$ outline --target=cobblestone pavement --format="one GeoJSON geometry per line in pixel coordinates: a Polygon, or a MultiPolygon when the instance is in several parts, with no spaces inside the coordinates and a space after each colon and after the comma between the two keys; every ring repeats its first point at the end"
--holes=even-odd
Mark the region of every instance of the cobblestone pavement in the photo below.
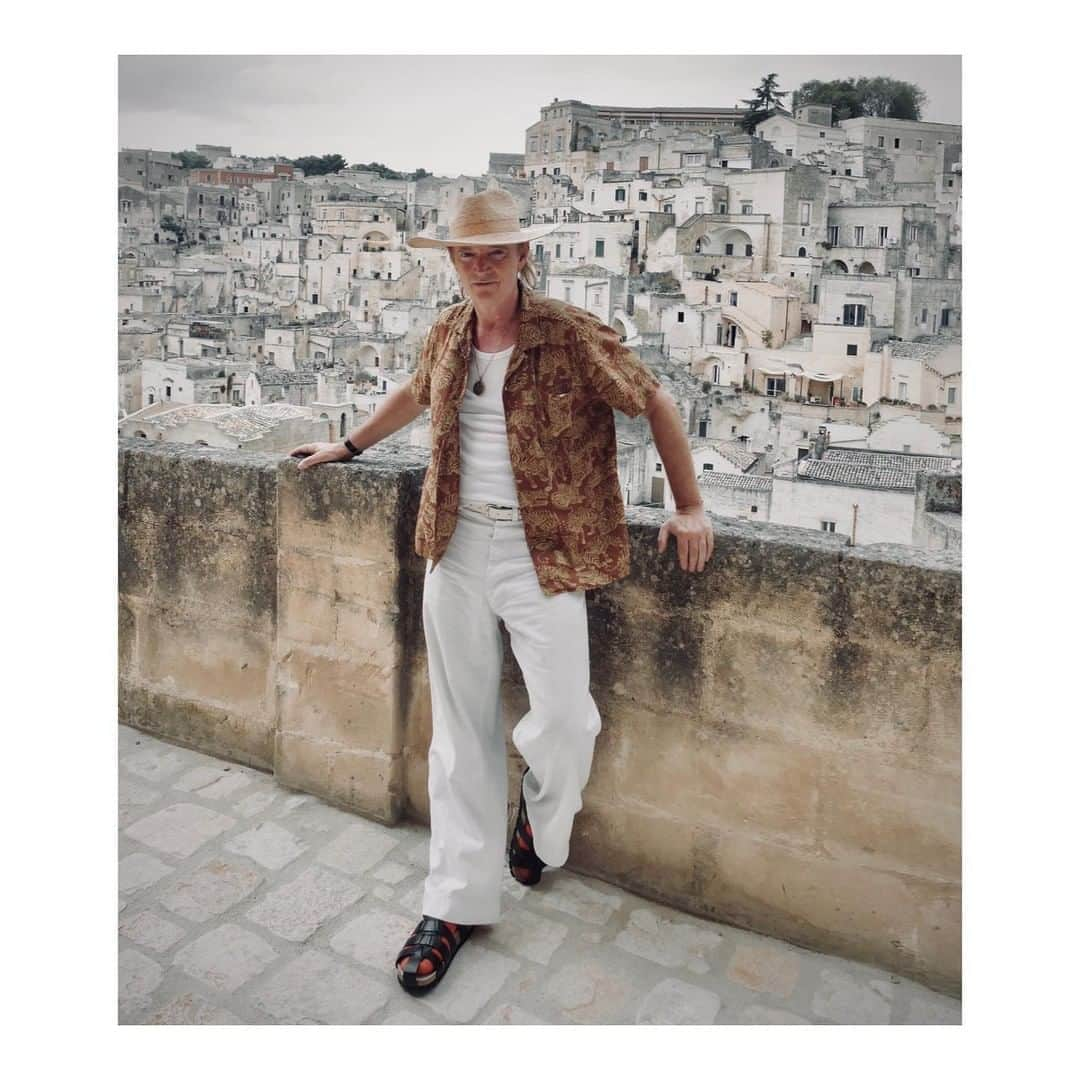
{"type": "Polygon", "coordinates": [[[439,987],[419,998],[402,992],[393,974],[394,957],[418,919],[429,832],[421,826],[384,827],[281,786],[265,773],[170,744],[120,725],[119,900],[119,1021],[133,1024],[958,1024],[961,1003],[887,972],[690,916],[570,871],[548,871],[534,890],[521,886],[506,872],[502,922],[475,930],[439,987]]]}

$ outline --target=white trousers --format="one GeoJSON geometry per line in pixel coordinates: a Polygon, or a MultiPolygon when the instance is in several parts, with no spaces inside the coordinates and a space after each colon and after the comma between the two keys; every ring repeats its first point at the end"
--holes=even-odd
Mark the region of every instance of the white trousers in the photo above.
{"type": "Polygon", "coordinates": [[[562,866],[568,857],[571,829],[591,767],[595,739],[600,730],[600,715],[589,689],[589,649],[585,591],[572,591],[546,597],[539,585],[521,522],[495,521],[462,507],[447,551],[434,567],[429,558],[423,596],[423,614],[432,702],[432,739],[429,752],[430,860],[423,898],[423,914],[469,925],[497,923],[505,864],[508,794],[506,747],[501,702],[503,647],[497,620],[503,620],[526,685],[530,708],[512,730],[512,741],[528,766],[524,792],[536,853],[550,867],[562,866]]]}

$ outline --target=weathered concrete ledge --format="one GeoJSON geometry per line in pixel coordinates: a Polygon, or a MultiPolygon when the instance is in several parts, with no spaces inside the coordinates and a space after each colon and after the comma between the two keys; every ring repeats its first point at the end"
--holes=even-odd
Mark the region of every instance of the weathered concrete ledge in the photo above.
{"type": "MultiPolygon", "coordinates": [[[[588,594],[592,688],[604,721],[571,850],[571,866],[685,910],[883,966],[955,994],[960,988],[960,795],[961,583],[959,555],[889,546],[847,548],[842,539],[795,529],[715,519],[716,552],[705,574],[681,572],[672,545],[661,557],[655,548],[663,511],[631,507],[632,573],[627,579],[588,594]]],[[[374,449],[356,462],[304,472],[286,456],[120,441],[120,702],[122,722],[219,756],[271,770],[283,782],[382,821],[427,820],[426,763],[431,711],[420,606],[425,564],[413,551],[413,534],[427,452],[374,449]]],[[[504,703],[507,732],[529,706],[505,629],[504,703]]]]}

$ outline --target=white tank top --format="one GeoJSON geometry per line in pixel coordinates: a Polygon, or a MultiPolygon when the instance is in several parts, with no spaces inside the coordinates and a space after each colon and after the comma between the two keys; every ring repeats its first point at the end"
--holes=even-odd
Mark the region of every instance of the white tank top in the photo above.
{"type": "Polygon", "coordinates": [[[484,353],[474,348],[465,391],[459,410],[460,470],[459,502],[481,502],[516,507],[519,503],[509,455],[502,393],[507,366],[513,350],[512,346],[497,353],[484,353]],[[484,389],[481,395],[474,394],[472,386],[482,374],[484,389]]]}

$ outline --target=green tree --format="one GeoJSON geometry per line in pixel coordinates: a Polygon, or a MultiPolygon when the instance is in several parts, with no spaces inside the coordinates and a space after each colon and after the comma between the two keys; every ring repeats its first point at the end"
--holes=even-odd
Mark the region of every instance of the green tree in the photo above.
{"type": "Polygon", "coordinates": [[[746,105],[749,110],[741,120],[743,131],[750,132],[772,109],[783,108],[783,99],[789,92],[778,90],[778,73],[770,73],[762,78],[751,99],[742,99],[742,104],[746,105]]]}
{"type": "Polygon", "coordinates": [[[915,84],[884,77],[824,81],[814,80],[803,83],[792,95],[793,107],[800,104],[813,103],[833,106],[833,120],[838,121],[860,116],[873,116],[912,120],[920,120],[926,101],[926,93],[915,84]]]}
{"type": "Polygon", "coordinates": [[[203,155],[197,153],[189,150],[184,150],[174,153],[174,154],[180,161],[182,167],[186,169],[205,168],[211,167],[211,161],[203,155]]]}
{"type": "Polygon", "coordinates": [[[291,160],[291,164],[304,172],[306,176],[326,175],[343,170],[346,166],[346,159],[338,154],[327,154],[320,156],[306,156],[291,160]]]}

